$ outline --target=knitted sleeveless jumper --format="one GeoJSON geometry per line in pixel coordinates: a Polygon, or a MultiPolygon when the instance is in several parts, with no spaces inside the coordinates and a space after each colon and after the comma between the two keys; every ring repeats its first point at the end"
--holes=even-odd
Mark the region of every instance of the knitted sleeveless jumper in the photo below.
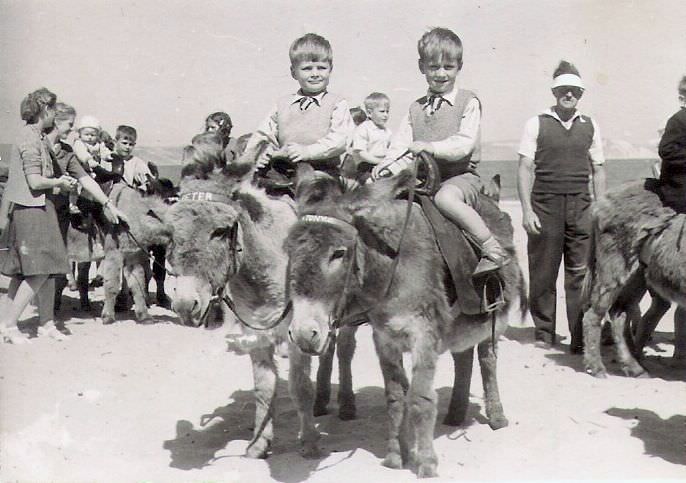
{"type": "MultiPolygon", "coordinates": [[[[409,110],[409,117],[412,128],[414,141],[423,141],[427,142],[440,141],[459,133],[461,122],[466,106],[471,99],[477,97],[471,90],[459,89],[454,106],[445,101],[433,115],[429,115],[427,110],[423,108],[427,101],[426,95],[412,103],[409,110]]],[[[441,182],[454,176],[469,172],[476,174],[476,168],[479,162],[480,142],[480,133],[474,150],[463,158],[457,161],[448,161],[436,158],[440,173],[441,182]]]]}
{"type": "MultiPolygon", "coordinates": [[[[299,103],[293,101],[293,96],[289,96],[278,101],[277,106],[278,139],[280,147],[289,143],[296,143],[304,145],[311,145],[323,137],[329,132],[332,114],[335,106],[342,98],[336,95],[328,92],[322,98],[319,107],[314,102],[305,110],[301,110],[299,103]]],[[[336,156],[328,159],[310,161],[313,167],[336,175],[340,164],[340,157],[336,156]]]]}

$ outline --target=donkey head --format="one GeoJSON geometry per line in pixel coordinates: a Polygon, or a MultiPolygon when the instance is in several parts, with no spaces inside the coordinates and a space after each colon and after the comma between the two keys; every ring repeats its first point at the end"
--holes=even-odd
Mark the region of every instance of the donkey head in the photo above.
{"type": "Polygon", "coordinates": [[[297,201],[300,220],[290,231],[285,243],[285,248],[289,257],[289,278],[288,289],[293,309],[293,316],[289,332],[290,337],[302,351],[311,354],[320,354],[325,351],[328,343],[352,297],[363,287],[366,270],[366,247],[374,241],[374,233],[364,222],[364,211],[393,198],[396,190],[402,186],[406,179],[399,177],[365,186],[353,192],[343,193],[338,182],[327,176],[312,172],[306,168],[298,171],[297,201]]]}
{"type": "Polygon", "coordinates": [[[212,299],[224,289],[230,277],[239,270],[241,259],[242,232],[239,222],[240,214],[236,206],[231,204],[200,199],[201,195],[194,199],[183,199],[171,207],[166,216],[166,223],[172,227],[172,241],[168,248],[168,260],[178,278],[175,292],[172,299],[172,307],[185,325],[200,326],[212,299]]]}

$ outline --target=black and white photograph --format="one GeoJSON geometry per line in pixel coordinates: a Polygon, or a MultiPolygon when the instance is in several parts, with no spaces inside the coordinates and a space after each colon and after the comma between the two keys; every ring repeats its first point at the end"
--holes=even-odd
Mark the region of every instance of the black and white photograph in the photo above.
{"type": "Polygon", "coordinates": [[[204,0],[0,0],[0,481],[84,483],[413,482],[685,481],[686,472],[686,4],[681,0],[204,0]]]}

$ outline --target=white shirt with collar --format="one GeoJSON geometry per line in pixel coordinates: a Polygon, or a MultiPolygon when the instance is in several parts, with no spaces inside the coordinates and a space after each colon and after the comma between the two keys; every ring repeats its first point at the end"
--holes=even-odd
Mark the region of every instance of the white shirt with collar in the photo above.
{"type": "Polygon", "coordinates": [[[376,158],[380,161],[384,159],[389,147],[392,134],[390,130],[386,127],[382,128],[378,127],[371,119],[367,119],[355,128],[352,139],[352,151],[363,151],[376,158]]]}
{"type": "MultiPolygon", "coordinates": [[[[481,117],[481,107],[478,98],[472,98],[468,102],[464,110],[460,126],[459,132],[443,140],[431,142],[435,156],[448,161],[456,161],[462,159],[475,149],[480,127],[481,117]]],[[[389,151],[384,162],[385,165],[395,160],[403,154],[413,142],[412,127],[408,113],[402,120],[397,132],[393,137],[389,151]]],[[[460,88],[455,86],[452,91],[443,96],[444,102],[454,105],[460,88]]],[[[435,94],[428,92],[427,97],[435,96],[435,94]]]]}
{"type": "MultiPolygon", "coordinates": [[[[565,121],[561,120],[557,113],[552,108],[548,108],[538,115],[531,118],[527,121],[518,151],[519,155],[534,159],[537,149],[537,141],[540,128],[539,115],[541,114],[550,116],[557,120],[567,130],[571,129],[573,123],[576,118],[580,118],[580,122],[586,122],[581,116],[582,114],[577,110],[569,120],[565,121]]],[[[589,149],[589,156],[593,165],[600,165],[604,164],[605,160],[603,152],[602,141],[598,125],[595,120],[591,119],[594,131],[592,143],[589,149]]]]}

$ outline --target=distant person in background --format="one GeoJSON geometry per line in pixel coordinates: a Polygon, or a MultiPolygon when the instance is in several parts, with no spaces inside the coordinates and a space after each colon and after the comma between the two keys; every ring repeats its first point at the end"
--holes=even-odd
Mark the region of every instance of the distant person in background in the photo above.
{"type": "Polygon", "coordinates": [[[133,154],[137,141],[137,132],[135,128],[127,125],[121,125],[117,127],[115,138],[115,148],[112,157],[112,171],[120,175],[125,183],[129,186],[140,191],[145,194],[149,192],[150,182],[154,177],[147,162],[138,157],[133,154]]]}
{"type": "Polygon", "coordinates": [[[659,144],[658,151],[661,161],[659,181],[661,198],[664,204],[672,208],[679,213],[686,213],[686,75],[680,81],[678,87],[678,96],[680,108],[667,122],[659,144]]]}
{"type": "Polygon", "coordinates": [[[211,114],[205,119],[205,131],[215,133],[218,135],[221,141],[225,159],[227,163],[231,163],[238,158],[239,152],[236,138],[230,137],[233,126],[230,116],[227,113],[219,111],[211,114]]]}
{"type": "Polygon", "coordinates": [[[528,235],[529,285],[530,309],[535,326],[535,339],[538,346],[550,346],[555,344],[556,300],[556,281],[561,260],[564,256],[567,319],[571,336],[570,353],[579,354],[583,350],[582,310],[580,300],[582,282],[585,276],[591,229],[589,179],[591,175],[595,198],[605,192],[604,158],[600,133],[596,122],[576,109],[585,88],[576,66],[562,60],[553,74],[552,93],[556,100],[555,105],[527,121],[519,150],[518,189],[523,215],[523,226],[528,235]]]}
{"type": "Polygon", "coordinates": [[[385,93],[373,92],[365,98],[364,103],[367,119],[354,129],[351,148],[356,169],[356,178],[363,183],[369,177],[374,166],[384,160],[389,147],[392,133],[386,126],[390,113],[390,99],[385,93]]]}

